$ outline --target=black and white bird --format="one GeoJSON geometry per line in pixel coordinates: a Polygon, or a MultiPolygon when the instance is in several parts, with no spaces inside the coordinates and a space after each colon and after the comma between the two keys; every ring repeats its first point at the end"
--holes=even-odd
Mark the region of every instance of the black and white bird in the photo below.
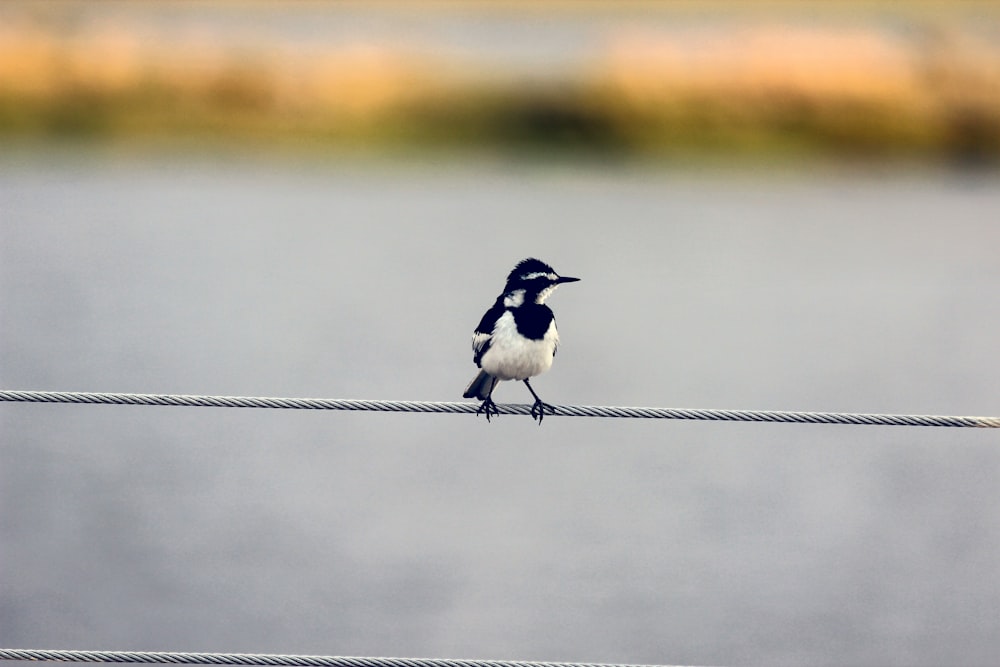
{"type": "Polygon", "coordinates": [[[518,263],[508,276],[504,290],[485,314],[473,334],[472,343],[475,364],[481,369],[465,390],[464,397],[483,400],[476,414],[485,413],[487,419],[500,413],[491,397],[493,390],[500,381],[511,380],[524,381],[535,400],[530,413],[540,424],[547,409],[551,415],[555,409],[540,399],[529,383],[530,378],[549,370],[559,342],[559,337],[553,312],[544,302],[560,284],[578,281],[578,278],[560,276],[547,264],[537,259],[529,258],[518,263]]]}

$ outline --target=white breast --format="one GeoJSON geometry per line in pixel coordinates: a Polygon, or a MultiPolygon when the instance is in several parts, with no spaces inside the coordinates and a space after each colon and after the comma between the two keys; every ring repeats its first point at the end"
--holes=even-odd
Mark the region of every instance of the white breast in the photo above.
{"type": "Polygon", "coordinates": [[[549,370],[558,341],[558,333],[553,319],[542,340],[533,340],[526,338],[517,332],[513,314],[507,310],[497,321],[490,343],[490,349],[485,353],[480,361],[481,367],[488,373],[502,380],[524,380],[549,370]]]}

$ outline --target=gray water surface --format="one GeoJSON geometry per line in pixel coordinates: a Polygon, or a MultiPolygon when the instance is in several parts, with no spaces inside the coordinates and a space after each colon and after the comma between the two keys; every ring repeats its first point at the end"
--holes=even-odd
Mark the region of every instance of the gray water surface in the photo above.
{"type": "MultiPolygon", "coordinates": [[[[551,418],[539,425],[506,415],[489,424],[472,416],[0,404],[0,645],[9,647],[251,652],[711,664],[989,664],[1000,654],[1000,441],[994,431],[551,418]]],[[[0,387],[16,389],[455,400],[473,374],[469,335],[517,259],[536,255],[581,280],[551,297],[564,339],[552,371],[532,384],[550,403],[1000,415],[1000,228],[1000,181],[945,173],[823,173],[776,177],[485,162],[395,166],[299,160],[21,153],[0,160],[0,387]]],[[[508,383],[496,391],[500,402],[528,402],[525,388],[508,383]]]]}

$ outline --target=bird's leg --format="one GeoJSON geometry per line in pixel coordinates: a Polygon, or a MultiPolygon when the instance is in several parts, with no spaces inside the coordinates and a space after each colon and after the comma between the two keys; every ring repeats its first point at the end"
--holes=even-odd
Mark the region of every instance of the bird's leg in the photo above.
{"type": "Polygon", "coordinates": [[[539,426],[541,423],[547,408],[550,414],[555,414],[556,410],[555,407],[542,401],[532,388],[527,378],[523,381],[535,399],[535,401],[531,409],[530,413],[532,417],[537,419],[539,426]]]}
{"type": "Polygon", "coordinates": [[[491,414],[497,416],[499,415],[499,411],[496,405],[492,399],[492,392],[496,385],[495,381],[487,396],[482,402],[476,413],[477,415],[484,413],[488,422],[491,420],[491,414]]]}
{"type": "Polygon", "coordinates": [[[477,415],[481,414],[485,414],[488,422],[490,421],[492,415],[499,415],[499,411],[496,405],[490,397],[486,397],[481,404],[476,413],[477,415]]]}

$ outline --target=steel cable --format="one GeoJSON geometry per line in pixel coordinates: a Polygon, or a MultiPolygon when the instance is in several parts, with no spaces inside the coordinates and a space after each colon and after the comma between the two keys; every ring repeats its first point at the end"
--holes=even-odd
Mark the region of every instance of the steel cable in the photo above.
{"type": "MultiPolygon", "coordinates": [[[[394,401],[378,400],[217,396],[78,392],[0,391],[0,402],[91,404],[209,407],[329,410],[469,414],[477,413],[478,404],[469,402],[394,401]]],[[[756,422],[871,425],[1000,428],[1000,417],[989,417],[782,411],[701,409],[561,405],[555,407],[555,416],[756,422]]],[[[497,405],[500,414],[529,415],[532,406],[524,404],[497,405]]]]}
{"type": "Polygon", "coordinates": [[[569,663],[481,660],[426,659],[371,657],[347,657],[265,654],[151,652],[13,649],[0,649],[0,660],[105,663],[120,664],[124,663],[292,667],[642,667],[637,665],[615,665],[599,663],[569,663]]]}

